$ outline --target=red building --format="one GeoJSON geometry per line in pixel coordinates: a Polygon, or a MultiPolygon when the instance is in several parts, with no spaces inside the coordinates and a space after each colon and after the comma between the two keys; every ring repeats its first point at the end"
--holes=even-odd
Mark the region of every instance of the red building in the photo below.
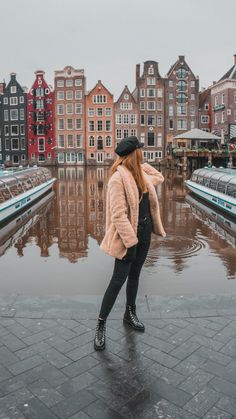
{"type": "Polygon", "coordinates": [[[54,94],[44,78],[44,71],[35,71],[36,79],[32,87],[27,95],[27,108],[28,130],[28,156],[30,162],[45,162],[49,164],[53,162],[55,157],[54,122],[54,94]]]}

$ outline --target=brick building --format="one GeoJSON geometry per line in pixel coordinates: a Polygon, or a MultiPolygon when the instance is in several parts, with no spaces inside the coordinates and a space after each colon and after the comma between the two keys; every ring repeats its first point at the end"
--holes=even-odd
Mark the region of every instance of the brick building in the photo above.
{"type": "Polygon", "coordinates": [[[125,86],[120,96],[115,104],[115,145],[117,145],[121,139],[130,136],[137,136],[139,129],[139,108],[132,94],[129,90],[127,86],[125,86]]]}
{"type": "Polygon", "coordinates": [[[54,127],[54,103],[53,105],[54,95],[52,89],[46,82],[44,78],[44,71],[35,71],[36,78],[32,87],[27,95],[27,107],[28,129],[28,147],[29,161],[32,162],[46,163],[50,164],[54,162],[55,154],[54,127]]]}
{"type": "Polygon", "coordinates": [[[212,121],[212,127],[213,133],[221,137],[223,141],[230,142],[236,142],[236,55],[234,55],[234,61],[233,65],[218,82],[214,83],[211,87],[211,96],[212,114],[213,112],[212,121]]]}
{"type": "Polygon", "coordinates": [[[165,80],[160,75],[157,62],[153,61],[145,61],[142,76],[140,76],[140,64],[136,64],[136,87],[133,93],[135,101],[139,104],[138,119],[139,130],[138,134],[140,139],[145,145],[143,149],[144,153],[144,157],[146,160],[154,163],[159,161],[164,155],[165,146],[164,148],[165,120],[164,116],[165,84],[165,80]]]}
{"type": "Polygon", "coordinates": [[[10,81],[7,86],[3,83],[1,84],[0,105],[0,163],[4,163],[6,165],[14,165],[14,166],[26,164],[28,156],[27,143],[27,128],[26,105],[26,95],[22,87],[16,79],[16,73],[11,73],[10,81]]]}
{"type": "Polygon", "coordinates": [[[171,67],[166,76],[166,92],[165,96],[166,120],[166,136],[168,145],[174,145],[173,138],[185,131],[198,127],[198,109],[199,79],[194,74],[186,62],[184,56],[180,55],[175,63],[171,67]]]}
{"type": "Polygon", "coordinates": [[[85,101],[86,79],[84,74],[84,70],[74,68],[70,66],[66,66],[63,70],[58,70],[53,73],[55,73],[54,84],[55,88],[54,92],[55,98],[54,104],[55,122],[56,160],[58,164],[83,164],[85,157],[85,101]]]}
{"type": "Polygon", "coordinates": [[[211,89],[209,88],[207,89],[202,90],[204,91],[199,92],[199,99],[198,120],[198,128],[207,132],[211,132],[212,128],[212,118],[211,97],[211,89]]]}
{"type": "Polygon", "coordinates": [[[110,164],[114,158],[114,131],[115,125],[113,96],[103,84],[102,84],[100,79],[95,87],[86,95],[86,164],[110,164]]]}

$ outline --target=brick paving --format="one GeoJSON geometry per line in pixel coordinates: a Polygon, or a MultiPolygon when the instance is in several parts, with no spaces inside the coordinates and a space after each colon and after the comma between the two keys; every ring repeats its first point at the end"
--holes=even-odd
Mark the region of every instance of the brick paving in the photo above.
{"type": "Polygon", "coordinates": [[[139,317],[145,323],[146,329],[145,333],[138,333],[123,324],[124,296],[120,296],[107,322],[107,346],[104,352],[95,352],[93,346],[94,330],[101,297],[89,296],[62,297],[58,296],[25,296],[12,294],[0,296],[0,419],[63,419],[152,418],[195,419],[199,418],[214,419],[236,419],[236,305],[234,296],[170,297],[139,297],[137,304],[139,317]]]}

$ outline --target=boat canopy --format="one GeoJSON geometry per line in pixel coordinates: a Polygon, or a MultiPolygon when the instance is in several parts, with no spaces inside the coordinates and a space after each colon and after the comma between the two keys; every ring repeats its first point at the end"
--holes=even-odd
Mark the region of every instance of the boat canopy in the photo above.
{"type": "Polygon", "coordinates": [[[224,169],[216,169],[218,170],[210,169],[198,169],[193,172],[191,179],[192,181],[202,185],[211,189],[217,190],[219,192],[236,198],[236,171],[224,169]]]}
{"type": "Polygon", "coordinates": [[[15,171],[11,171],[8,173],[4,172],[0,177],[0,203],[4,202],[14,197],[38,186],[47,181],[51,179],[51,175],[50,171],[46,168],[32,168],[23,170],[15,171]]]}

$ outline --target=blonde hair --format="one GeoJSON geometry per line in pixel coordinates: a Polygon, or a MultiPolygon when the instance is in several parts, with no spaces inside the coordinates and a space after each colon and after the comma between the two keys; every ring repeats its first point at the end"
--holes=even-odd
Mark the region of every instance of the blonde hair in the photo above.
{"type": "Polygon", "coordinates": [[[115,162],[113,164],[110,170],[110,177],[114,174],[117,169],[118,165],[124,165],[131,173],[135,181],[138,188],[139,193],[140,197],[147,189],[145,181],[142,172],[141,165],[143,157],[143,156],[142,152],[140,148],[137,148],[131,153],[125,156],[121,156],[117,158],[115,162]]]}

